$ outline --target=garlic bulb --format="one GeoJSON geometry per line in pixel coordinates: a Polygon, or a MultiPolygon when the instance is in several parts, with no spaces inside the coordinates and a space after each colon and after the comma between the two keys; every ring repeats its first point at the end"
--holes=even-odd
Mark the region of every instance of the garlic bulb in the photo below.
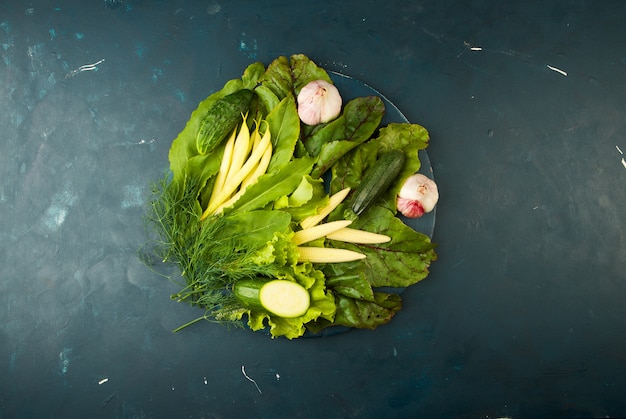
{"type": "Polygon", "coordinates": [[[433,210],[439,198],[438,189],[436,183],[429,178],[421,174],[415,174],[406,179],[397,197],[397,209],[404,215],[410,218],[417,218],[433,210]]]}
{"type": "Polygon", "coordinates": [[[316,80],[309,83],[303,87],[297,97],[298,107],[298,113],[301,121],[308,125],[315,125],[328,122],[338,117],[341,112],[342,100],[341,96],[337,88],[333,85],[323,80],[316,80]]]}

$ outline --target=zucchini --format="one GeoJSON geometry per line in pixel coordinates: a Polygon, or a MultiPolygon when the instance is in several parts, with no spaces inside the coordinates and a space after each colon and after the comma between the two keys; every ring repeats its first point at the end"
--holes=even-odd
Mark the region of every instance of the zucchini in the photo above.
{"type": "Polygon", "coordinates": [[[204,155],[209,153],[227,137],[239,124],[242,120],[242,115],[248,112],[254,93],[248,89],[241,89],[218,100],[210,107],[207,113],[201,122],[196,137],[196,146],[199,154],[204,155]]]}
{"type": "Polygon", "coordinates": [[[285,318],[294,318],[304,315],[310,306],[310,296],[307,290],[302,286],[295,282],[287,280],[275,280],[265,281],[257,279],[250,279],[236,282],[233,287],[233,294],[243,306],[252,310],[257,310],[266,311],[277,316],[285,318]]]}
{"type": "Polygon", "coordinates": [[[387,191],[402,169],[406,158],[404,152],[400,150],[395,149],[383,153],[369,169],[365,173],[359,185],[355,191],[352,200],[352,209],[356,215],[360,215],[384,193],[387,191]]]}

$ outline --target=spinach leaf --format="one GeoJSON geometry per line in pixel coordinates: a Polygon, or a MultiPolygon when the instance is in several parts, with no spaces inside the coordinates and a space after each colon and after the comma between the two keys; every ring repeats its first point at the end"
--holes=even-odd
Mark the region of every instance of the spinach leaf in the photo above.
{"type": "Polygon", "coordinates": [[[300,124],[294,99],[292,95],[288,95],[279,102],[267,116],[266,120],[272,135],[272,156],[267,171],[271,172],[284,166],[292,159],[296,142],[297,142],[300,135],[300,124]]]}
{"type": "Polygon", "coordinates": [[[376,245],[357,245],[348,243],[332,242],[333,247],[349,249],[364,253],[367,257],[362,260],[348,263],[338,264],[334,268],[334,275],[344,275],[362,272],[372,287],[392,287],[403,288],[419,282],[427,276],[430,264],[436,260],[435,246],[426,235],[416,231],[406,225],[389,210],[380,206],[375,206],[358,217],[351,226],[356,228],[388,235],[393,238],[390,242],[376,245]]]}
{"type": "Polygon", "coordinates": [[[311,155],[315,156],[319,155],[323,146],[329,142],[342,140],[353,142],[355,146],[369,139],[378,127],[385,111],[384,104],[380,98],[376,96],[354,98],[345,105],[341,115],[335,120],[320,126],[307,137],[303,138],[303,142],[311,155]]]}
{"type": "Polygon", "coordinates": [[[319,80],[324,80],[332,84],[332,82],[326,71],[318,66],[306,56],[302,54],[296,54],[291,56],[291,67],[294,83],[294,92],[296,96],[305,85],[312,81],[319,80]]]}
{"type": "Polygon", "coordinates": [[[351,150],[366,141],[375,133],[382,119],[385,110],[383,101],[377,96],[355,98],[346,104],[342,113],[338,118],[316,129],[308,131],[309,137],[303,138],[303,143],[309,154],[318,157],[318,161],[312,173],[313,177],[321,177],[334,163],[351,150]]]}
{"type": "Polygon", "coordinates": [[[267,86],[263,85],[258,85],[254,90],[258,96],[258,100],[260,104],[268,113],[276,107],[280,102],[278,98],[267,86]]]}
{"type": "Polygon", "coordinates": [[[374,292],[374,301],[365,301],[338,295],[336,299],[337,310],[334,321],[334,325],[340,325],[350,327],[373,329],[382,324],[389,322],[394,315],[402,308],[402,304],[400,296],[396,294],[374,292]]]}
{"type": "Polygon", "coordinates": [[[374,301],[374,293],[372,287],[369,283],[364,273],[360,271],[352,270],[347,273],[336,275],[328,275],[326,282],[327,286],[332,289],[336,293],[349,298],[368,301],[374,301]]]}
{"type": "Polygon", "coordinates": [[[319,67],[311,60],[307,56],[300,54],[296,54],[291,56],[289,61],[286,56],[280,56],[268,65],[262,84],[270,90],[281,100],[291,93],[296,98],[302,87],[312,81],[319,80],[324,80],[333,83],[325,70],[319,67]]]}
{"type": "Polygon", "coordinates": [[[280,56],[269,64],[266,70],[262,85],[266,87],[280,100],[281,100],[293,92],[293,81],[290,66],[288,60],[285,56],[280,56]]]}

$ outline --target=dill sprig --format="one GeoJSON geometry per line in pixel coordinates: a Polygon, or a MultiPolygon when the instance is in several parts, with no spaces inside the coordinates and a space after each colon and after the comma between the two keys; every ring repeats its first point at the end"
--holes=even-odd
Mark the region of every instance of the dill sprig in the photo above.
{"type": "Polygon", "coordinates": [[[201,221],[201,207],[198,201],[199,188],[192,179],[187,179],[186,185],[180,189],[166,176],[152,187],[152,198],[149,203],[146,220],[153,233],[154,255],[165,263],[175,263],[179,268],[184,282],[176,281],[182,288],[170,297],[175,301],[186,302],[205,309],[205,315],[175,330],[179,330],[200,320],[207,320],[240,325],[239,316],[235,315],[243,309],[231,292],[233,284],[242,279],[271,275],[273,267],[256,263],[252,257],[256,248],[251,248],[243,234],[229,234],[229,216],[213,216],[201,221]]]}

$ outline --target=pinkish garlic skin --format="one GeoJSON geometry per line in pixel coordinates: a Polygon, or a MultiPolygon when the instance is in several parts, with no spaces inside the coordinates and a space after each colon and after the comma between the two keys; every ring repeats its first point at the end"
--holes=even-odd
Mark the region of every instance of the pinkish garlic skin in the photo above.
{"type": "Polygon", "coordinates": [[[438,189],[436,183],[429,178],[421,174],[415,174],[406,179],[397,197],[397,209],[404,215],[410,218],[417,218],[433,210],[439,198],[438,189]]]}
{"type": "Polygon", "coordinates": [[[422,216],[425,212],[423,207],[419,201],[412,200],[405,198],[397,197],[397,209],[405,216],[411,218],[417,218],[422,216]]]}
{"type": "Polygon", "coordinates": [[[335,86],[323,80],[316,80],[309,83],[303,87],[297,97],[298,105],[298,114],[301,121],[308,125],[315,125],[328,122],[338,117],[341,112],[342,100],[341,96],[335,86]]]}

